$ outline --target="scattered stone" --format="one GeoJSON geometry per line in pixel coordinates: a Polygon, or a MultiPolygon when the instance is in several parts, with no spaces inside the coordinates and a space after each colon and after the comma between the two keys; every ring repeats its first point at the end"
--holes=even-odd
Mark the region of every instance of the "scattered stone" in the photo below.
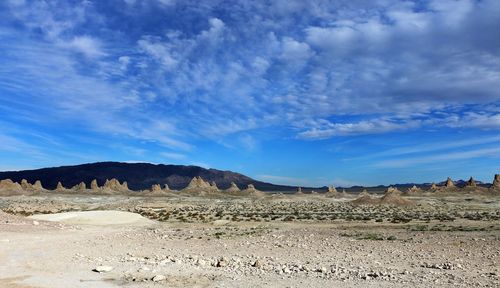
{"type": "Polygon", "coordinates": [[[216,266],[217,267],[223,267],[227,266],[227,260],[223,257],[217,261],[216,266]]]}
{"type": "Polygon", "coordinates": [[[166,280],[166,276],[159,274],[160,275],[155,275],[151,280],[154,282],[158,282],[166,280]]]}
{"type": "Polygon", "coordinates": [[[263,267],[263,265],[260,260],[257,259],[257,261],[256,259],[252,265],[252,267],[259,268],[259,269],[263,267]]]}
{"type": "Polygon", "coordinates": [[[104,273],[109,272],[113,270],[114,268],[111,266],[99,266],[92,270],[95,272],[102,273],[104,273]]]}

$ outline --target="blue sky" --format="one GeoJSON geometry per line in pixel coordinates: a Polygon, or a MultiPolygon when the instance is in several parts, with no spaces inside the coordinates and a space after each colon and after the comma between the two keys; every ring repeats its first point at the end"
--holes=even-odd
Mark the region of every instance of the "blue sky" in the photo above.
{"type": "Polygon", "coordinates": [[[104,161],[119,161],[188,164],[240,172],[260,180],[305,186],[340,185],[364,185],[442,181],[448,176],[465,179],[470,176],[489,182],[500,167],[500,0],[377,1],[200,1],[178,0],[39,1],[7,0],[0,4],[0,171],[104,161]]]}

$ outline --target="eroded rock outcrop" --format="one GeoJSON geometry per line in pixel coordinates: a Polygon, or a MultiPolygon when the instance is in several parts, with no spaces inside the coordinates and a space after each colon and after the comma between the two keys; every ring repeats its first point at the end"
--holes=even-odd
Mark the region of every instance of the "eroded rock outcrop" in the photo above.
{"type": "Polygon", "coordinates": [[[90,188],[90,189],[94,190],[98,190],[99,188],[98,184],[96,179],[94,179],[91,181],[90,188]]]}
{"type": "Polygon", "coordinates": [[[438,186],[433,182],[431,185],[432,186],[428,189],[431,191],[435,191],[438,190],[438,186]]]}
{"type": "Polygon", "coordinates": [[[401,191],[396,188],[397,187],[390,186],[386,189],[385,194],[392,193],[402,194],[401,193],[401,191]]]}
{"type": "Polygon", "coordinates": [[[185,189],[198,189],[209,188],[211,187],[209,183],[203,180],[200,176],[197,176],[193,178],[192,179],[188,185],[185,189]]]}
{"type": "Polygon", "coordinates": [[[328,191],[326,192],[331,193],[338,193],[338,192],[335,187],[336,186],[331,185],[333,186],[330,186],[328,187],[328,191]]]}
{"type": "Polygon", "coordinates": [[[363,189],[363,190],[355,200],[351,201],[352,204],[357,205],[372,205],[377,203],[378,201],[378,199],[374,198],[370,195],[366,189],[363,189]]]}
{"type": "Polygon", "coordinates": [[[385,193],[380,199],[379,203],[382,204],[395,205],[400,206],[404,206],[413,205],[413,202],[403,198],[402,195],[401,191],[396,188],[391,186],[387,189],[385,193]]]}
{"type": "Polygon", "coordinates": [[[153,184],[151,188],[151,192],[155,193],[155,192],[157,193],[162,191],[160,184],[153,184]]]}
{"type": "Polygon", "coordinates": [[[85,183],[84,182],[80,182],[80,183],[76,185],[73,188],[72,186],[72,190],[79,191],[83,191],[87,189],[87,187],[85,183]]]}
{"type": "Polygon", "coordinates": [[[127,183],[125,181],[122,185],[116,178],[113,178],[110,180],[107,179],[101,190],[105,191],[106,192],[127,192],[129,191],[127,183]]]}
{"type": "Polygon", "coordinates": [[[220,190],[219,189],[215,181],[212,181],[210,184],[211,187],[216,190],[220,190]]]}
{"type": "Polygon", "coordinates": [[[415,185],[414,185],[410,188],[408,188],[405,194],[418,194],[422,192],[423,192],[421,188],[420,188],[415,185]]]}
{"type": "Polygon", "coordinates": [[[494,179],[492,184],[492,188],[495,189],[496,189],[500,190],[500,174],[495,174],[494,179]]]}
{"type": "Polygon", "coordinates": [[[34,184],[33,183],[33,188],[38,190],[42,190],[44,189],[42,184],[40,180],[36,180],[34,184]]]}
{"type": "Polygon", "coordinates": [[[369,193],[365,190],[361,193],[359,197],[351,202],[356,205],[389,205],[404,206],[413,205],[413,202],[403,198],[401,191],[396,188],[391,186],[387,188],[387,189],[383,196],[379,198],[371,197],[369,193]]]}
{"type": "Polygon", "coordinates": [[[62,184],[59,180],[59,182],[57,184],[55,191],[62,192],[60,191],[65,191],[66,189],[62,184]]]}
{"type": "Polygon", "coordinates": [[[20,184],[23,190],[32,190],[33,188],[33,186],[29,183],[28,182],[26,179],[22,179],[20,184]]]}
{"type": "Polygon", "coordinates": [[[448,177],[445,185],[446,188],[454,188],[456,187],[454,183],[450,177],[448,177]]]}
{"type": "Polygon", "coordinates": [[[475,181],[473,177],[470,177],[470,178],[467,182],[466,186],[469,187],[477,187],[476,181],[475,181]]]}
{"type": "Polygon", "coordinates": [[[23,190],[20,184],[16,182],[14,182],[10,179],[5,179],[0,181],[0,195],[6,195],[17,194],[22,193],[22,189],[23,190]]]}
{"type": "Polygon", "coordinates": [[[237,183],[231,182],[231,184],[229,188],[225,190],[224,191],[224,192],[229,193],[237,193],[241,191],[239,187],[235,184],[237,183]]]}
{"type": "Polygon", "coordinates": [[[265,196],[265,193],[259,190],[257,190],[253,184],[248,184],[247,188],[243,190],[240,192],[241,194],[247,196],[245,195],[252,196],[265,196]]]}
{"type": "Polygon", "coordinates": [[[331,185],[332,186],[329,186],[327,190],[326,197],[333,197],[338,198],[342,197],[343,194],[339,193],[335,186],[331,185]]]}
{"type": "Polygon", "coordinates": [[[199,194],[203,194],[207,193],[216,192],[219,190],[215,187],[206,181],[205,181],[199,176],[195,176],[190,182],[187,187],[181,190],[181,192],[185,192],[193,194],[194,193],[199,194]]]}

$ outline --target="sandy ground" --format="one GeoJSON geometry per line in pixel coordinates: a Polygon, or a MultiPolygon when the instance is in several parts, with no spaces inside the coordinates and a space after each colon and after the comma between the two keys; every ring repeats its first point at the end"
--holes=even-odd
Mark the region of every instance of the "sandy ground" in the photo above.
{"type": "MultiPolygon", "coordinates": [[[[395,223],[368,221],[238,221],[224,220],[183,222],[171,220],[162,222],[148,220],[134,213],[110,211],[93,211],[84,213],[68,213],[46,216],[36,216],[32,219],[0,212],[0,287],[187,287],[452,287],[500,287],[500,224],[498,220],[480,220],[457,219],[444,224],[435,220],[425,222],[395,223]],[[92,271],[99,266],[111,266],[113,270],[103,273],[92,271]],[[422,226],[438,228],[421,230],[422,226]],[[61,220],[64,222],[53,222],[44,220],[61,220]]],[[[158,200],[140,200],[140,206],[183,205],[176,202],[162,203],[158,200]]],[[[488,203],[477,209],[496,213],[498,202],[488,203]]],[[[24,199],[0,199],[5,202],[22,202],[27,205],[24,199]]],[[[122,199],[121,206],[131,201],[138,206],[138,200],[122,199]]],[[[86,202],[80,198],[71,200],[71,205],[86,202]]],[[[285,200],[294,208],[295,200],[285,200]]],[[[40,199],[42,204],[55,199],[40,199]]],[[[207,202],[196,198],[194,202],[207,202]]],[[[212,199],[210,205],[216,205],[212,199]]]]}
{"type": "Polygon", "coordinates": [[[49,214],[37,214],[29,216],[28,219],[49,221],[54,222],[58,222],[68,224],[97,225],[131,225],[135,226],[152,224],[152,221],[135,213],[119,211],[105,211],[90,211],[68,212],[49,214]]]}

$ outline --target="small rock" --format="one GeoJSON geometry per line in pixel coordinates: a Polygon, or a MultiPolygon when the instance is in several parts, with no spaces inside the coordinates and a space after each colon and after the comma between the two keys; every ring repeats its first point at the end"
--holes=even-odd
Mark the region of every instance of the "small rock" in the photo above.
{"type": "Polygon", "coordinates": [[[93,270],[94,272],[103,273],[112,271],[114,268],[111,266],[99,266],[97,267],[93,270]]]}
{"type": "Polygon", "coordinates": [[[153,282],[158,282],[166,280],[166,276],[162,275],[155,275],[152,279],[153,282]]]}
{"type": "Polygon", "coordinates": [[[221,258],[220,261],[219,259],[216,265],[216,267],[223,267],[227,266],[227,260],[226,262],[225,258],[221,258]]]}
{"type": "Polygon", "coordinates": [[[40,223],[37,221],[33,221],[33,225],[38,226],[40,223]]]}
{"type": "Polygon", "coordinates": [[[261,269],[259,268],[262,268],[263,265],[262,264],[259,260],[256,260],[252,265],[253,267],[261,269]]]}

